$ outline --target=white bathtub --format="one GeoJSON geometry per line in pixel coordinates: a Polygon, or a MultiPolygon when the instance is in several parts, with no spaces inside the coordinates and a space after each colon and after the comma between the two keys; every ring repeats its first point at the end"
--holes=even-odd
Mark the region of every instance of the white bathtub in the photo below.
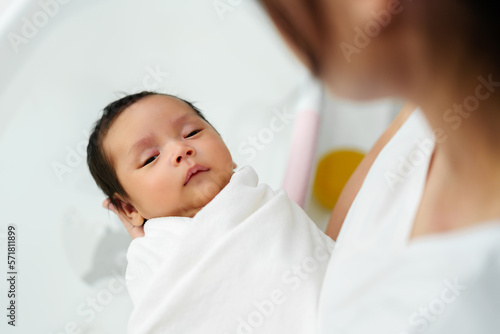
{"type": "MultiPolygon", "coordinates": [[[[104,197],[91,178],[85,162],[85,151],[88,132],[104,106],[120,96],[118,92],[133,92],[150,89],[177,94],[196,103],[222,135],[239,165],[251,164],[257,171],[262,181],[276,188],[281,185],[289,151],[293,120],[251,154],[245,148],[251,137],[257,136],[279,112],[294,110],[294,93],[307,74],[289,52],[267,19],[253,2],[223,1],[230,10],[222,14],[215,9],[212,1],[188,1],[72,0],[34,1],[14,0],[0,19],[0,206],[2,214],[0,225],[1,256],[5,259],[7,226],[17,225],[17,263],[16,330],[6,324],[5,315],[0,327],[2,333],[109,333],[124,333],[132,306],[122,282],[128,237],[115,217],[100,207],[104,197]]],[[[392,101],[383,101],[361,107],[337,100],[329,100],[320,138],[319,152],[345,144],[367,150],[394,115],[395,106],[392,101]]],[[[326,214],[316,210],[314,215],[322,225],[326,214]]],[[[6,281],[1,279],[0,292],[3,296],[8,289],[6,281]]]]}

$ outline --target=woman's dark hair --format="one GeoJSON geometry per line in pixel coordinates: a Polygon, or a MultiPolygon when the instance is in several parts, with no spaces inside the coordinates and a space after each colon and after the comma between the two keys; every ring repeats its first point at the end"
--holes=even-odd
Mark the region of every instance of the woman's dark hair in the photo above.
{"type": "Polygon", "coordinates": [[[317,77],[321,71],[320,67],[321,63],[319,49],[323,46],[325,29],[323,15],[318,1],[304,1],[302,8],[295,8],[299,11],[303,11],[305,15],[302,18],[312,29],[314,36],[306,36],[304,32],[297,26],[297,20],[281,3],[281,1],[269,0],[260,0],[260,2],[274,22],[276,26],[287,39],[304,55],[312,73],[317,77]]]}
{"type": "MultiPolygon", "coordinates": [[[[489,61],[488,65],[499,69],[498,59],[500,58],[500,26],[498,22],[496,7],[483,0],[451,0],[446,4],[442,2],[443,6],[455,5],[456,12],[446,12],[446,9],[442,9],[444,18],[440,17],[428,27],[430,39],[435,46],[443,46],[443,39],[455,38],[448,34],[449,30],[441,29],[439,25],[450,24],[447,28],[457,30],[460,26],[460,36],[466,44],[466,48],[471,51],[464,57],[477,57],[482,60],[489,61]]],[[[314,75],[318,76],[321,72],[322,60],[321,48],[327,40],[325,33],[325,24],[328,20],[319,0],[298,0],[294,5],[295,14],[290,11],[291,4],[283,5],[288,0],[258,0],[262,5],[283,35],[298,49],[305,55],[314,75]],[[307,24],[312,27],[313,35],[307,36],[299,24],[307,24]]]]}
{"type": "Polygon", "coordinates": [[[120,195],[124,198],[128,198],[128,196],[118,179],[111,161],[104,151],[103,146],[103,140],[114,121],[124,110],[145,97],[153,95],[161,95],[175,98],[184,102],[190,106],[195,111],[197,115],[209,124],[210,124],[202,114],[200,110],[195,107],[192,103],[178,97],[172,95],[146,91],[140,93],[128,95],[109,104],[104,108],[102,117],[96,122],[93,130],[90,136],[87,148],[87,163],[91,174],[97,184],[116,208],[119,208],[118,204],[114,195],[116,193],[120,195]]]}
{"type": "Polygon", "coordinates": [[[500,57],[500,45],[499,41],[500,37],[500,26],[498,23],[498,13],[496,5],[493,5],[489,2],[478,0],[455,0],[465,6],[466,10],[470,15],[471,23],[469,26],[469,40],[476,53],[480,53],[485,55],[490,58],[491,64],[499,67],[498,60],[500,57]]]}

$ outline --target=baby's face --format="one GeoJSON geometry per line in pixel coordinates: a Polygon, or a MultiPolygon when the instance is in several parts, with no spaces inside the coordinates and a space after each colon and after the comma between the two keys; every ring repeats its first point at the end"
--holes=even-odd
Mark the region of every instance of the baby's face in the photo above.
{"type": "Polygon", "coordinates": [[[192,217],[227,185],[233,173],[234,165],[228,148],[215,130],[192,110],[190,106],[178,99],[161,95],[151,95],[140,100],[122,112],[115,120],[103,141],[104,150],[112,162],[119,181],[129,196],[127,203],[124,207],[124,211],[135,225],[141,225],[144,219],[169,216],[177,216],[192,217]]]}

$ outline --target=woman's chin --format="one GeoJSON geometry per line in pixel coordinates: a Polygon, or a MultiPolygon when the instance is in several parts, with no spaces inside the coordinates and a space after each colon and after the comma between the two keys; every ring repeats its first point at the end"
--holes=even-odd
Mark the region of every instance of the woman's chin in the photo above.
{"type": "Polygon", "coordinates": [[[336,97],[343,99],[357,101],[362,102],[391,97],[391,94],[384,92],[379,88],[372,85],[368,85],[364,83],[352,83],[346,84],[345,82],[335,81],[327,86],[328,90],[336,97]]]}

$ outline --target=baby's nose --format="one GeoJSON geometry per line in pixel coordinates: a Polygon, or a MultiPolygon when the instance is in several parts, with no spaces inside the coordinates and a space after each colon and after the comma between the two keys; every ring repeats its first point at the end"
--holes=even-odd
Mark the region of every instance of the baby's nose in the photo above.
{"type": "Polygon", "coordinates": [[[194,154],[194,149],[190,147],[183,147],[179,150],[178,154],[175,155],[175,163],[178,164],[184,159],[188,156],[193,156],[194,154]]]}

